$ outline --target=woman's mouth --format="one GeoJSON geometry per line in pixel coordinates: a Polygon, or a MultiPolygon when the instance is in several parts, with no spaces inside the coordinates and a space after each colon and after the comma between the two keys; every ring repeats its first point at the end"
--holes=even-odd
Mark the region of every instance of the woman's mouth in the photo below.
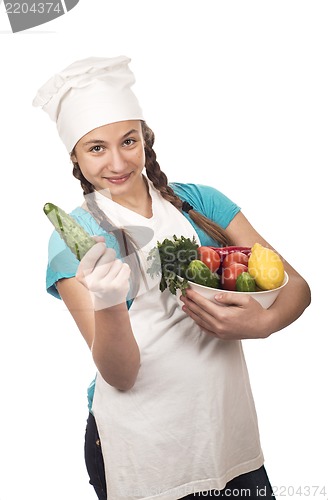
{"type": "Polygon", "coordinates": [[[130,173],[123,176],[111,177],[106,177],[106,180],[111,183],[114,184],[122,184],[128,180],[131,174],[132,173],[130,173]]]}

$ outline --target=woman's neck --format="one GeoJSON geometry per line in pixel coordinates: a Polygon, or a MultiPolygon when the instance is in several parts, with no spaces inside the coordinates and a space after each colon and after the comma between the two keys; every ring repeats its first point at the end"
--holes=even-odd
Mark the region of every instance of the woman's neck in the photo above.
{"type": "Polygon", "coordinates": [[[143,181],[138,188],[134,190],[134,192],[130,194],[121,198],[119,197],[112,197],[113,201],[128,209],[133,211],[147,218],[151,218],[153,214],[152,213],[152,200],[151,196],[149,192],[149,188],[147,179],[143,175],[143,181]]]}

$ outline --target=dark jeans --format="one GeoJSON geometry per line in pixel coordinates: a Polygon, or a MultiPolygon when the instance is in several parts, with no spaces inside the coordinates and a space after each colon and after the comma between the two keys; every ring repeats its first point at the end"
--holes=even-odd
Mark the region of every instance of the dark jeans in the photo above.
{"type": "Polygon", "coordinates": [[[84,447],[85,461],[90,480],[89,481],[94,488],[99,500],[107,500],[106,484],[103,458],[101,448],[100,440],[95,420],[92,414],[90,412],[87,422],[85,437],[85,445],[84,447]]]}
{"type": "MultiPolygon", "coordinates": [[[[257,470],[241,475],[228,482],[226,486],[223,490],[217,490],[205,491],[201,493],[190,494],[184,497],[183,500],[188,500],[200,498],[237,498],[253,500],[269,499],[274,500],[274,496],[272,490],[265,468],[262,467],[257,470]]],[[[99,436],[97,429],[95,420],[92,414],[89,414],[86,430],[85,439],[85,460],[87,469],[90,479],[90,483],[94,488],[99,500],[107,500],[104,465],[99,436]]]]}

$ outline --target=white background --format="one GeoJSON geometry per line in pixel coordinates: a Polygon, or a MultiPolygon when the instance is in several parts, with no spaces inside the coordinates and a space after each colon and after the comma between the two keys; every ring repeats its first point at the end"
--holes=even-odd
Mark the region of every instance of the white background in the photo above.
{"type": "Polygon", "coordinates": [[[1,261],[2,317],[0,358],[1,382],[0,447],[0,500],[95,500],[84,469],[83,442],[87,412],[86,389],[95,372],[88,349],[64,306],[45,292],[45,274],[48,238],[52,230],[42,210],[44,203],[50,201],[70,210],[82,202],[79,184],[71,175],[71,165],[53,124],[45,113],[30,106],[36,91],[52,75],[77,59],[92,56],[128,55],[137,80],[135,88],[148,122],[156,134],[156,150],[160,164],[171,180],[209,184],[219,189],[239,204],[254,226],[310,283],[313,295],[311,307],[293,325],[263,341],[248,341],[244,344],[258,414],[267,470],[278,495],[301,497],[311,494],[307,498],[328,498],[327,449],[327,323],[326,319],[327,185],[323,175],[327,168],[328,98],[327,48],[328,44],[328,6],[326,1],[279,0],[239,1],[146,0],[115,2],[104,0],[80,0],[78,6],[61,18],[40,27],[12,35],[1,4],[0,9],[0,98],[1,224],[2,228],[1,261]],[[315,494],[314,486],[326,487],[326,495],[315,494]]]}

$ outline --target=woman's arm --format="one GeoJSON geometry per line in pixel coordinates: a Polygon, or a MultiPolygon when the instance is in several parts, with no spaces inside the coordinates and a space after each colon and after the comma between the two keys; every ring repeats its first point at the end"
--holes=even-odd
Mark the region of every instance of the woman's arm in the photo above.
{"type": "Polygon", "coordinates": [[[116,268],[114,277],[108,275],[113,263],[117,261],[113,255],[113,250],[105,249],[104,245],[95,245],[81,262],[76,277],[64,279],[57,282],[57,289],[92,352],[93,358],[99,371],[106,382],[119,390],[127,390],[134,386],[140,366],[140,356],[139,349],[133,334],[125,299],[128,287],[128,281],[129,273],[120,265],[116,268]],[[119,290],[116,277],[121,285],[119,290]],[[104,279],[99,275],[99,269],[104,279]]]}
{"type": "MultiPolygon", "coordinates": [[[[219,289],[216,299],[218,303],[232,307],[219,307],[215,304],[205,299],[192,290],[188,290],[186,297],[182,297],[185,312],[191,316],[202,329],[223,339],[264,338],[294,322],[304,311],[311,301],[310,289],[307,283],[291,265],[282,258],[285,269],[289,276],[289,282],[282,290],[273,305],[268,310],[264,309],[253,299],[245,295],[224,294],[220,296],[219,289]]],[[[272,248],[259,234],[252,226],[240,211],[227,227],[227,232],[235,246],[247,246],[251,247],[257,242],[267,247],[272,248]]]]}

